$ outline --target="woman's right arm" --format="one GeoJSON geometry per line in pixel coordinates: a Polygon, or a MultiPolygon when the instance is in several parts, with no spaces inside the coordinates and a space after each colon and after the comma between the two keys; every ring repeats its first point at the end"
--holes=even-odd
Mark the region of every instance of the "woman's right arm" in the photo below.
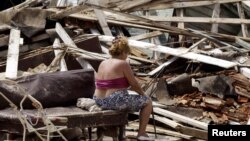
{"type": "Polygon", "coordinates": [[[135,78],[134,74],[129,64],[125,61],[124,61],[122,65],[123,71],[124,74],[127,79],[129,84],[130,84],[132,90],[133,90],[139,94],[141,95],[145,95],[145,94],[138,82],[135,78]]]}

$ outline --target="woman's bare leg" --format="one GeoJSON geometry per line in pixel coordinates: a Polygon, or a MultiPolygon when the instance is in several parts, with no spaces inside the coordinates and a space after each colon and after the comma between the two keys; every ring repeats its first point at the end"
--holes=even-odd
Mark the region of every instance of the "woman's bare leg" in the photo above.
{"type": "Polygon", "coordinates": [[[140,136],[145,136],[146,134],[146,127],[149,121],[149,118],[152,111],[152,100],[148,101],[148,102],[145,107],[142,107],[144,108],[140,111],[139,120],[140,120],[139,124],[139,128],[138,135],[137,134],[138,138],[140,136]]]}

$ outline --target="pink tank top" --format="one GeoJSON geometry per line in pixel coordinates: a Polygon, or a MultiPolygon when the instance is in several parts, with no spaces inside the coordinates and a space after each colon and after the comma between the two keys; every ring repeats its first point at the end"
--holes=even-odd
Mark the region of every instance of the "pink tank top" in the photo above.
{"type": "Polygon", "coordinates": [[[130,85],[129,84],[126,78],[125,77],[119,78],[118,78],[106,80],[100,80],[96,79],[95,85],[96,83],[96,88],[101,89],[116,88],[126,88],[130,85]]]}

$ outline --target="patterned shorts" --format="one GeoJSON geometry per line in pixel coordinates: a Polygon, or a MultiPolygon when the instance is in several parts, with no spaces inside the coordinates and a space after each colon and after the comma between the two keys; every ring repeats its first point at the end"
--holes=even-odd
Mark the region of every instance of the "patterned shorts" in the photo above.
{"type": "Polygon", "coordinates": [[[93,98],[98,106],[99,106],[103,109],[110,110],[120,110],[133,111],[137,112],[138,111],[146,105],[146,103],[151,99],[147,96],[137,95],[130,95],[126,89],[122,89],[124,90],[119,90],[115,92],[109,96],[103,99],[99,99],[94,96],[93,98]]]}

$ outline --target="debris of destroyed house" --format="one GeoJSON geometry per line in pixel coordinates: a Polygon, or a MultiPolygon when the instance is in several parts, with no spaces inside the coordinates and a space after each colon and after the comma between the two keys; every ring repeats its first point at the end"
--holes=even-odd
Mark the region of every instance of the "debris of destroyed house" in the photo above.
{"type": "Polygon", "coordinates": [[[154,101],[154,107],[147,130],[148,134],[156,140],[207,140],[207,124],[248,124],[250,112],[249,96],[249,50],[250,46],[249,29],[250,3],[246,1],[178,1],[153,1],[149,0],[143,1],[97,0],[93,1],[73,0],[27,0],[23,2],[19,1],[3,1],[0,13],[0,51],[1,91],[0,117],[3,125],[11,125],[10,129],[4,126],[0,130],[0,138],[6,140],[2,134],[16,134],[23,139],[27,136],[42,138],[50,128],[43,123],[53,122],[56,131],[50,136],[54,135],[63,140],[70,140],[71,132],[77,131],[76,137],[82,139],[101,139],[118,140],[125,137],[135,141],[138,128],[137,113],[121,113],[117,111],[94,110],[95,105],[91,98],[94,88],[94,73],[102,60],[109,58],[108,49],[115,35],[123,35],[128,37],[131,53],[128,60],[140,83],[146,92],[154,101]],[[46,115],[36,118],[37,110],[29,99],[23,102],[24,109],[20,109],[20,102],[26,92],[30,94],[45,107],[38,111],[46,115]],[[93,71],[91,78],[81,77],[83,81],[76,81],[66,76],[70,72],[89,68],[93,71]],[[31,131],[38,131],[32,124],[35,120],[45,130],[31,135],[31,131]],[[10,34],[13,29],[20,32],[20,36],[10,34]],[[16,104],[18,110],[9,106],[9,102],[16,104]],[[76,98],[69,93],[78,90],[76,98]],[[27,133],[23,134],[23,127],[27,127],[27,133]],[[80,97],[87,93],[90,97],[86,98],[80,97]],[[49,77],[53,74],[61,74],[56,77],[49,77]],[[19,124],[8,124],[14,121],[19,124]],[[18,41],[23,39],[23,45],[18,41]],[[61,131],[60,124],[65,129],[61,131]],[[116,131],[122,131],[123,136],[116,131]],[[60,132],[67,137],[60,136],[60,132]],[[108,132],[118,133],[112,135],[108,132]],[[81,105],[76,104],[81,100],[81,105]],[[98,125],[98,130],[93,129],[98,125]],[[67,92],[68,98],[64,97],[67,92]],[[68,131],[68,135],[63,133],[68,131]],[[69,102],[71,98],[75,99],[69,102]]]}

